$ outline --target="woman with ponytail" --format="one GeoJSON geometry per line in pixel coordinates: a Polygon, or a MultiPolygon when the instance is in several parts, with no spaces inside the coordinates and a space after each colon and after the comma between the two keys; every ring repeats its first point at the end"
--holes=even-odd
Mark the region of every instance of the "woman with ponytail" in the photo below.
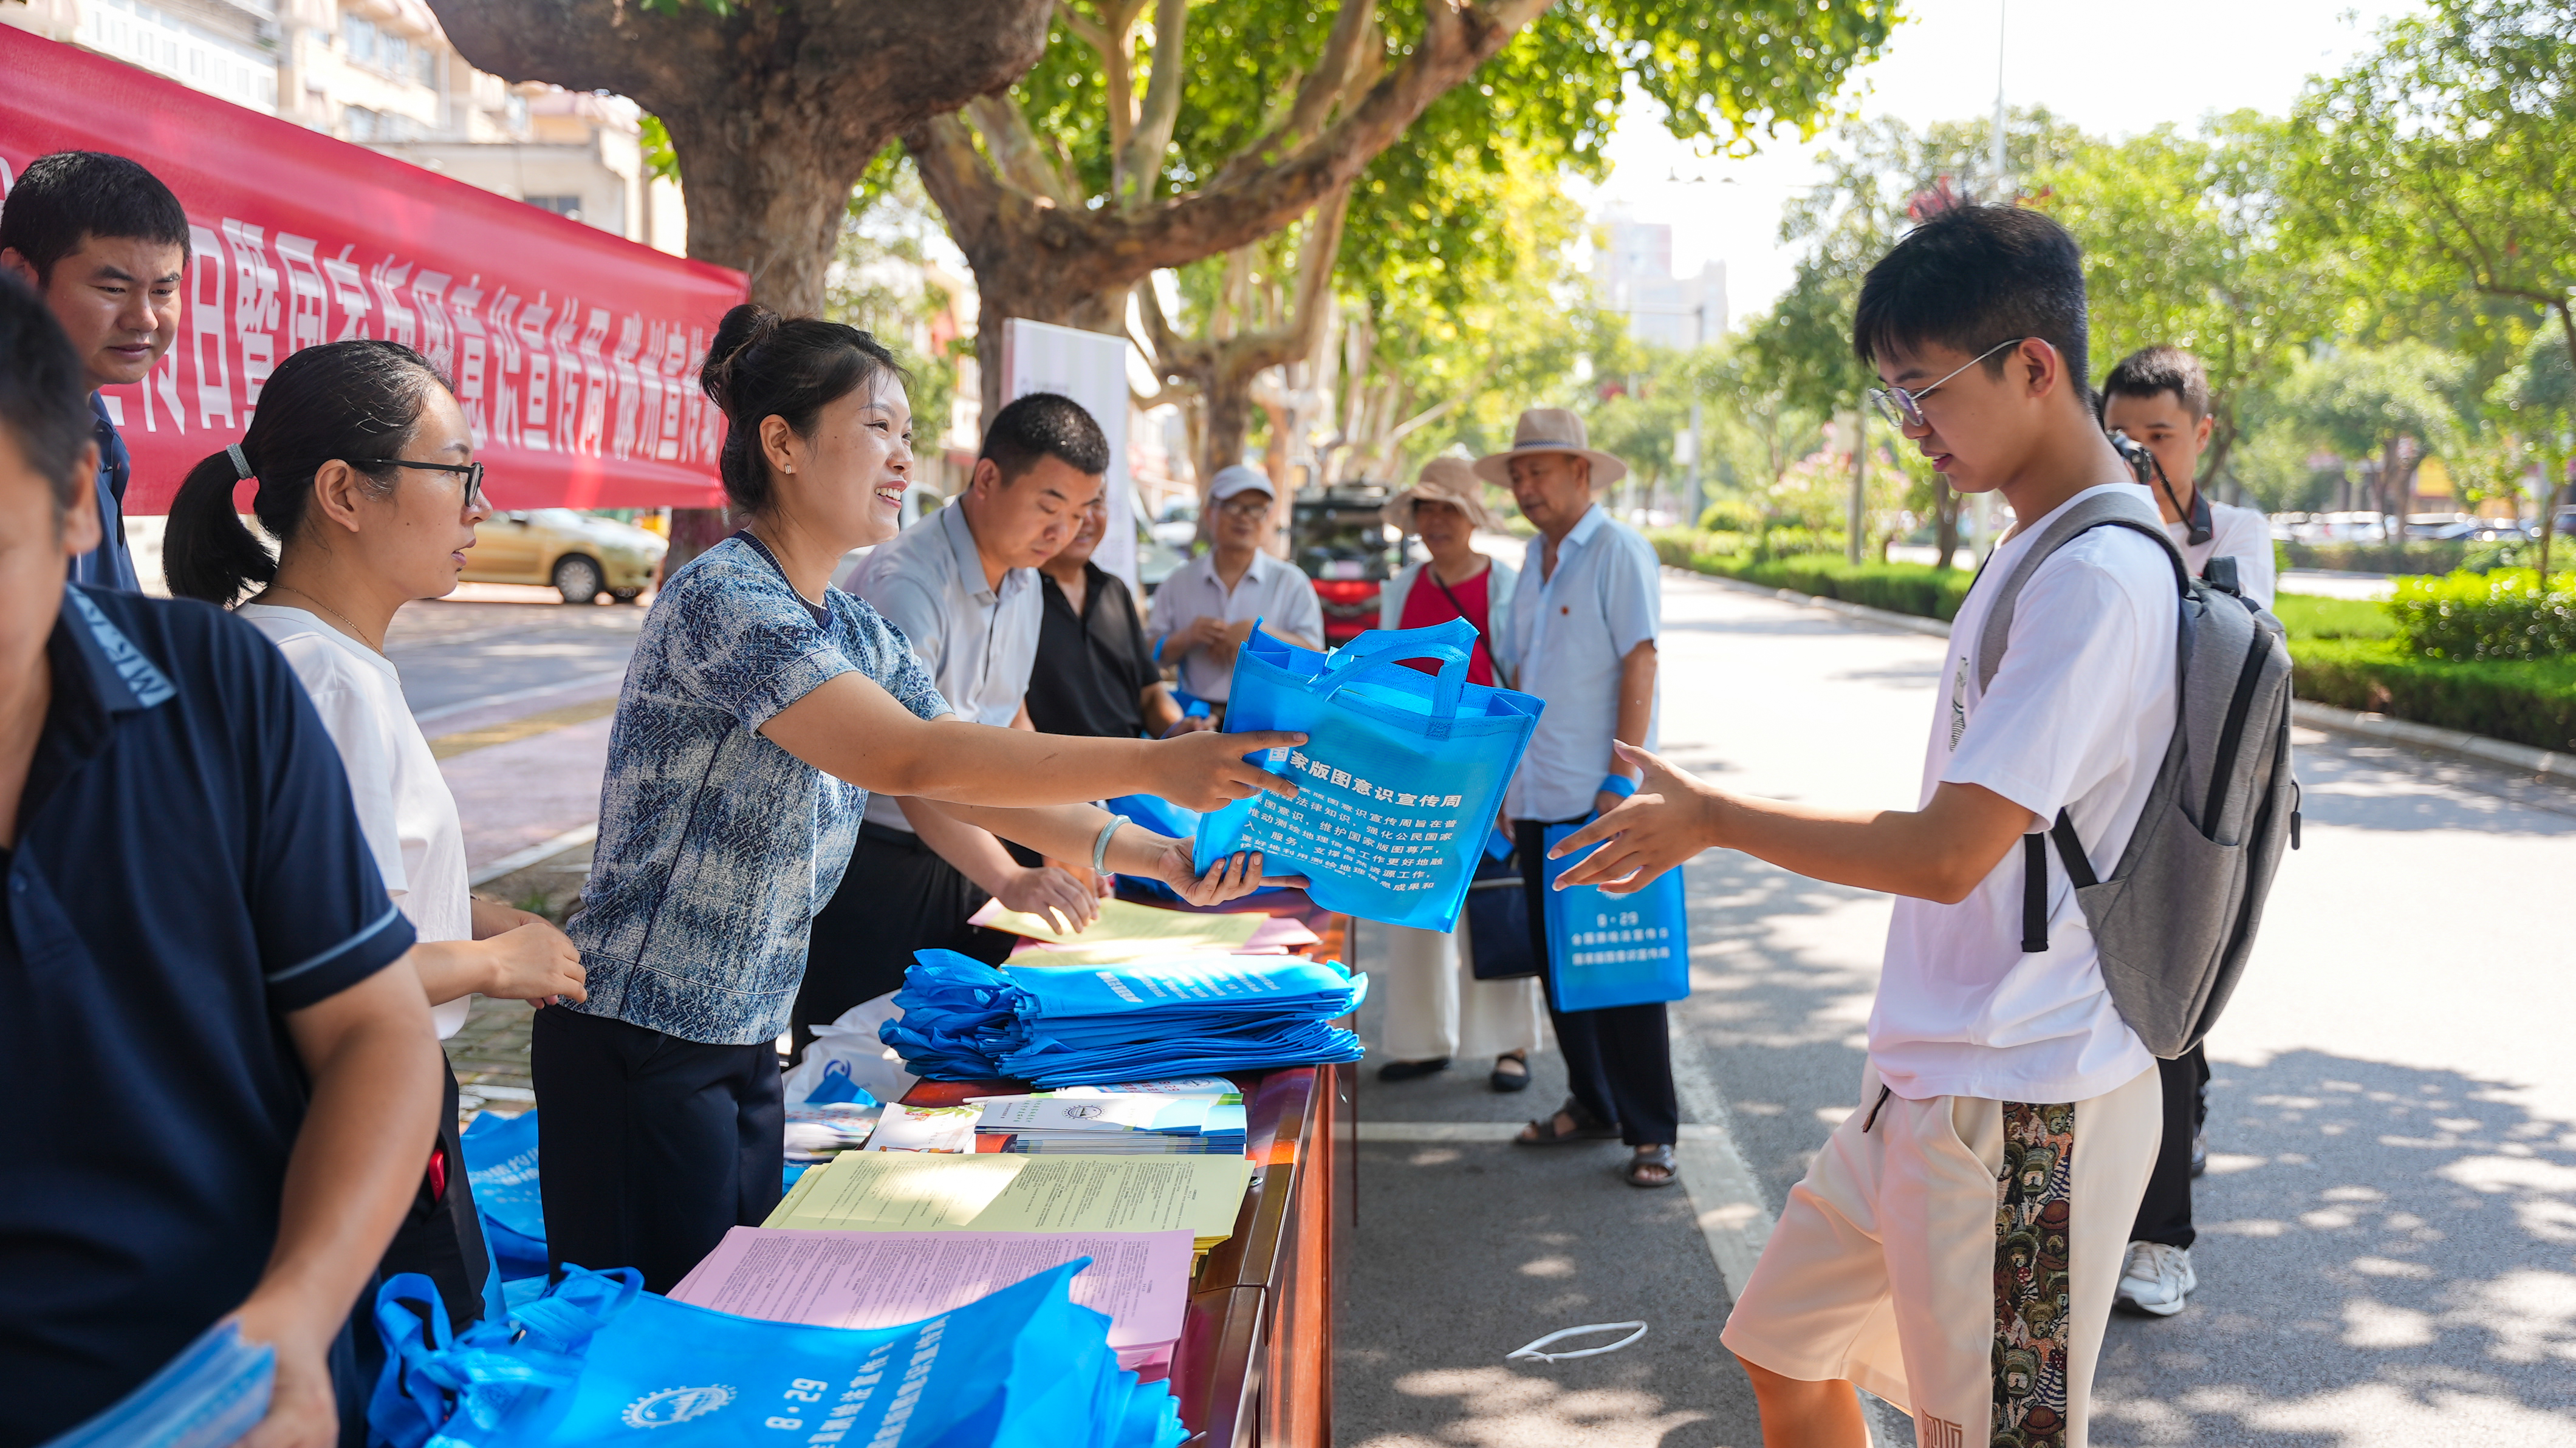
{"type": "MultiPolygon", "coordinates": [[[[442,1039],[463,1026],[474,994],[537,1000],[582,994],[580,962],[567,937],[544,918],[471,895],[459,813],[382,648],[392,618],[407,601],[452,592],[485,509],[466,418],[444,382],[421,354],[395,343],[359,339],[297,351],[269,377],[246,437],[193,467],[172,504],[163,549],[171,592],[229,607],[250,587],[261,591],[234,608],[277,646],[301,680],[342,758],[363,832],[386,886],[419,935],[413,957],[442,1039]],[[274,559],[234,512],[236,489],[252,482],[254,515],[278,545],[274,559]]],[[[440,1143],[420,1192],[386,1256],[386,1272],[421,1271],[435,1280],[457,1326],[500,1304],[456,1133],[457,1084],[449,1072],[440,1143]]]]}
{"type": "Polygon", "coordinates": [[[570,928],[588,977],[587,1002],[539,1011],[532,1034],[550,1251],[558,1263],[642,1268],[648,1289],[665,1293],[736,1225],[758,1225],[780,1199],[784,1117],[777,1052],[803,977],[811,918],[842,884],[870,790],[900,795],[1048,855],[1160,880],[1199,904],[1233,897],[1263,884],[1259,855],[1238,856],[1197,877],[1188,841],[1157,836],[1082,801],[1145,792],[1200,810],[1292,785],[1245,762],[1245,756],[1304,742],[1299,733],[1195,734],[1159,742],[1050,736],[959,721],[901,635],[866,603],[828,584],[843,554],[894,537],[913,459],[904,376],[884,347],[855,327],[743,305],[725,316],[702,370],[702,386],[728,420],[719,469],[739,530],[667,578],[636,642],[613,727],[594,869],[570,928]]]}

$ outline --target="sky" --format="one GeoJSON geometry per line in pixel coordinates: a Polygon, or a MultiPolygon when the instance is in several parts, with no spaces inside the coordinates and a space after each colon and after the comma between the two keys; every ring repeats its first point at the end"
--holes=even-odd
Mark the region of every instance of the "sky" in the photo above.
{"type": "MultiPolygon", "coordinates": [[[[2170,121],[2189,132],[2205,114],[2246,108],[2285,113],[2311,74],[2342,68],[2383,18],[2422,10],[2417,0],[2167,0],[2116,5],[2099,0],[1904,0],[1907,14],[1881,60],[1856,72],[1841,104],[1867,118],[1899,117],[1913,126],[1992,113],[2000,64],[2006,102],[2013,106],[2042,105],[2088,132],[2125,137],[2170,121]]],[[[1726,263],[1730,321],[1767,308],[1791,281],[1797,250],[1776,240],[1786,202],[1822,177],[1816,162],[1827,140],[1802,143],[1789,133],[1747,160],[1712,159],[1669,134],[1647,101],[1626,112],[1607,150],[1615,171],[1587,201],[1595,221],[1617,206],[1635,220],[1673,225],[1675,273],[1692,276],[1709,259],[1726,263]]]]}

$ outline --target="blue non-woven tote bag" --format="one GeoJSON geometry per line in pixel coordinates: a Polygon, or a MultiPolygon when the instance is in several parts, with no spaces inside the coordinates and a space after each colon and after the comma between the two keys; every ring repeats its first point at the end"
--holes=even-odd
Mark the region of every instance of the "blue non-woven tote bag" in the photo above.
{"type": "Polygon", "coordinates": [[[538,1119],[535,1111],[512,1117],[486,1111],[467,1127],[461,1139],[467,1171],[497,1274],[505,1282],[547,1275],[549,1268],[540,1184],[538,1119]]]}
{"type": "MultiPolygon", "coordinates": [[[[1551,999],[1560,1012],[1679,1000],[1690,991],[1686,895],[1681,868],[1671,869],[1634,895],[1614,896],[1593,885],[1554,889],[1556,878],[1590,852],[1564,858],[1544,861],[1545,903],[1551,999]]],[[[1571,824],[1547,827],[1543,837],[1546,851],[1582,826],[1571,824]]]]}
{"type": "Polygon", "coordinates": [[[369,1405],[370,1442],[388,1448],[749,1448],[755,1445],[869,1444],[892,1448],[1074,1448],[1171,1448],[1184,1436],[1167,1389],[1154,1384],[1141,1414],[1118,1398],[1133,1382],[1106,1343],[1107,1317],[1069,1302],[1068,1285],[1086,1257],[1048,1270],[953,1311],[891,1329],[849,1329],[767,1321],[712,1311],[643,1292],[632,1268],[603,1273],[572,1267],[546,1296],[520,1306],[508,1324],[477,1322],[450,1336],[429,1279],[406,1273],[385,1284],[375,1304],[389,1359],[369,1405]]]}
{"type": "Polygon", "coordinates": [[[1535,696],[1465,682],[1476,629],[1461,618],[1428,629],[1367,631],[1328,656],[1255,632],[1237,655],[1227,716],[1228,730],[1296,730],[1310,736],[1304,746],[1252,758],[1299,783],[1295,800],[1265,792],[1202,817],[1194,844],[1198,869],[1237,849],[1261,849],[1271,872],[1304,874],[1318,906],[1368,919],[1443,932],[1454,929],[1477,858],[1543,706],[1535,696]],[[1415,659],[1438,661],[1437,676],[1405,666],[1415,659]]]}

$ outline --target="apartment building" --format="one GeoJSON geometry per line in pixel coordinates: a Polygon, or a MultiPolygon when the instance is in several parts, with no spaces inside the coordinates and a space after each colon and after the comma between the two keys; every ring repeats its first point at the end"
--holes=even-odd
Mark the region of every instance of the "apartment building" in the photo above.
{"type": "Polygon", "coordinates": [[[125,61],[255,111],[275,115],[673,254],[685,254],[686,214],[677,182],[653,177],[643,155],[638,107],[626,99],[506,80],[471,67],[454,49],[422,0],[0,0],[0,21],[125,61]]]}

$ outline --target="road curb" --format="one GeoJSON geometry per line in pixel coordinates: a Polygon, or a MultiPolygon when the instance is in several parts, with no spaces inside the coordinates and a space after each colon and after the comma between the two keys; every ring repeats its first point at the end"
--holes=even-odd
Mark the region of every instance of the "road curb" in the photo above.
{"type": "Polygon", "coordinates": [[[2443,752],[2563,783],[2576,783],[2576,756],[2510,742],[2305,700],[2293,700],[2293,720],[2298,723],[2384,742],[2443,752]]]}
{"type": "MultiPolygon", "coordinates": [[[[2304,700],[2293,700],[2293,720],[2302,725],[2386,743],[2439,752],[2562,783],[2576,783],[2576,756],[2472,734],[2304,700]]],[[[1835,613],[1860,622],[1946,638],[1950,631],[1948,623],[1786,590],[1769,588],[1735,579],[1667,566],[1668,571],[1735,591],[1835,613]]]]}

